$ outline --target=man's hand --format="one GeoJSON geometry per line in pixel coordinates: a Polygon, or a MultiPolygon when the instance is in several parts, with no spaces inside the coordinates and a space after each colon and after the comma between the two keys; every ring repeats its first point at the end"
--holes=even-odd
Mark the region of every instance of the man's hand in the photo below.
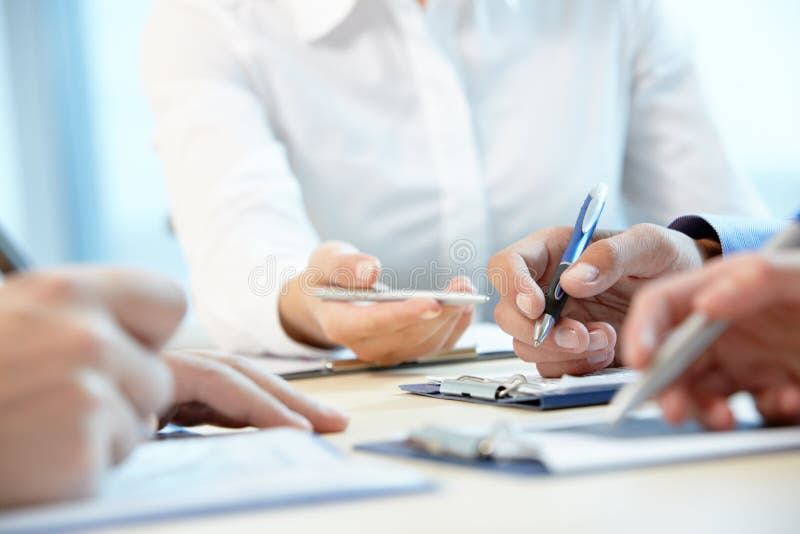
{"type": "Polygon", "coordinates": [[[180,289],[163,278],[129,272],[85,269],[11,277],[0,289],[0,451],[0,507],[82,496],[94,492],[106,468],[123,460],[136,443],[148,436],[151,414],[165,410],[172,401],[172,373],[156,353],[181,320],[186,306],[180,289]]]}
{"type": "Polygon", "coordinates": [[[793,251],[767,257],[751,254],[714,262],[702,270],[665,279],[643,289],[634,300],[622,337],[625,342],[624,364],[645,369],[651,362],[654,352],[670,331],[692,312],[704,313],[710,320],[730,320],[731,326],[677,381],[658,397],[666,417],[674,425],[691,416],[712,429],[728,429],[736,424],[726,399],[735,392],[746,391],[752,394],[761,413],[769,423],[800,423],[800,253],[793,251]]]}
{"type": "Polygon", "coordinates": [[[490,280],[502,297],[495,310],[496,323],[507,333],[514,337],[514,350],[521,359],[537,363],[538,372],[547,377],[558,377],[564,374],[580,375],[601,369],[613,364],[617,347],[617,333],[628,311],[630,301],[635,291],[648,281],[672,272],[698,268],[704,262],[706,250],[684,234],[654,225],[642,224],[623,232],[596,231],[591,244],[574,265],[565,271],[561,278],[562,289],[570,296],[560,320],[544,343],[538,349],[533,346],[534,323],[544,312],[545,301],[542,287],[546,287],[558,266],[573,229],[561,226],[540,231],[510,246],[493,257],[488,270],[490,280]]]}
{"type": "MultiPolygon", "coordinates": [[[[350,348],[360,359],[385,364],[393,364],[414,359],[420,356],[452,348],[471,322],[474,311],[474,306],[444,306],[432,299],[413,299],[401,302],[379,303],[367,306],[356,303],[323,301],[312,294],[312,287],[335,286],[349,289],[370,288],[380,279],[380,263],[376,258],[359,252],[350,245],[336,242],[329,242],[320,246],[311,256],[306,270],[288,282],[279,302],[279,311],[284,328],[289,335],[300,342],[322,347],[343,346],[350,348]]],[[[462,278],[452,279],[448,291],[473,291],[469,281],[462,278]]]]}
{"type": "Polygon", "coordinates": [[[169,351],[164,356],[175,377],[175,405],[162,419],[162,424],[173,423],[184,426],[207,424],[230,427],[256,426],[261,428],[288,426],[319,432],[337,432],[345,429],[348,423],[348,417],[336,409],[323,406],[297,391],[281,378],[261,369],[257,362],[247,357],[218,354],[213,352],[193,351],[169,351]]]}

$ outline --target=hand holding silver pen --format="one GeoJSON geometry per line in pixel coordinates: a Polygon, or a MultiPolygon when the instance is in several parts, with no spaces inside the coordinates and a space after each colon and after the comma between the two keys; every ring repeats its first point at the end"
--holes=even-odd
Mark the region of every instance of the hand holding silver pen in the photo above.
{"type": "Polygon", "coordinates": [[[622,337],[625,349],[624,363],[639,368],[648,368],[641,381],[624,389],[612,405],[612,416],[617,421],[646,399],[658,396],[668,420],[677,423],[693,415],[709,428],[724,429],[734,425],[733,415],[727,404],[728,396],[741,390],[751,392],[763,416],[770,422],[796,422],[800,417],[800,251],[795,249],[800,243],[800,225],[794,224],[771,241],[762,253],[743,255],[715,262],[702,270],[684,274],[655,283],[641,291],[633,303],[622,337]]]}

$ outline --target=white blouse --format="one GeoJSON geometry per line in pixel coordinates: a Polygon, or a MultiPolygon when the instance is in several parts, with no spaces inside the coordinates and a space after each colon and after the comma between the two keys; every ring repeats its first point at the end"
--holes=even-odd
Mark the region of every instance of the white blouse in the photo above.
{"type": "Polygon", "coordinates": [[[757,215],[763,209],[750,185],[733,172],[707,114],[686,47],[669,28],[656,2],[628,0],[430,0],[424,10],[416,0],[159,0],[144,35],[144,79],[156,116],[156,143],[164,163],[177,233],[190,266],[196,310],[213,337],[224,348],[248,352],[303,353],[309,350],[288,338],[281,328],[276,306],[281,283],[304,267],[308,253],[322,240],[344,240],[381,259],[392,286],[440,286],[453,274],[475,275],[482,290],[487,289],[479,270],[495,252],[531,232],[550,225],[572,225],[585,194],[600,180],[610,185],[609,204],[599,226],[616,229],[641,220],[662,223],[688,211],[757,215]]]}

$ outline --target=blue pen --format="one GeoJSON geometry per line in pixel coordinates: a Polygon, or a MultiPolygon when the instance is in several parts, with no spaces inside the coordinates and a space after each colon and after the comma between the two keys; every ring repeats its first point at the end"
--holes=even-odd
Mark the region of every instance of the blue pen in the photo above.
{"type": "Polygon", "coordinates": [[[534,346],[538,347],[542,344],[558,320],[568,297],[561,287],[560,278],[564,271],[576,261],[584,251],[589,243],[606,203],[608,188],[605,184],[601,183],[593,188],[586,197],[578,217],[570,240],[566,248],[559,265],[545,293],[545,306],[544,315],[536,324],[534,330],[534,346]]]}

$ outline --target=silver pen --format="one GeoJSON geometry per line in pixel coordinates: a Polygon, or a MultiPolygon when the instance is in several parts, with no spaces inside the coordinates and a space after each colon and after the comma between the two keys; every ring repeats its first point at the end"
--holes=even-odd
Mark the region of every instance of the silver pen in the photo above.
{"type": "MultiPolygon", "coordinates": [[[[704,314],[695,312],[674,329],[657,351],[652,365],[638,381],[622,388],[614,398],[610,406],[611,414],[611,425],[617,425],[631,411],[647,400],[659,393],[685,371],[729,326],[728,321],[709,321],[704,314]]],[[[767,253],[800,245],[800,212],[787,229],[776,235],[766,243],[762,250],[767,253]]]]}

